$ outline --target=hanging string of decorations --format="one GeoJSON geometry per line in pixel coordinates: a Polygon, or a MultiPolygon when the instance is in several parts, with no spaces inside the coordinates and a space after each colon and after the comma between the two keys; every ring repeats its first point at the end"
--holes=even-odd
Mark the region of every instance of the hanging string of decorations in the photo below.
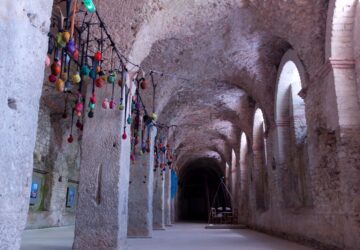
{"type": "MultiPolygon", "coordinates": [[[[149,84],[145,78],[147,74],[140,66],[132,62],[120,52],[95,6],[91,0],[82,0],[85,9],[78,6],[78,0],[63,0],[56,3],[55,18],[49,37],[48,54],[45,61],[46,66],[50,67],[51,73],[48,77],[49,82],[55,86],[56,91],[64,94],[65,103],[63,116],[65,120],[70,106],[71,116],[70,133],[67,140],[69,144],[74,141],[73,128],[74,123],[79,132],[83,131],[83,123],[85,114],[90,119],[95,116],[95,108],[97,101],[96,90],[111,87],[111,95],[103,99],[100,106],[105,110],[113,110],[117,109],[124,112],[122,140],[130,138],[131,146],[131,161],[135,161],[137,156],[150,152],[150,129],[153,124],[161,130],[167,127],[160,124],[156,125],[157,116],[155,112],[156,89],[158,85],[155,81],[154,74],[169,75],[158,71],[149,71],[153,93],[152,113],[148,113],[140,93],[147,88],[149,84]],[[91,84],[91,94],[86,106],[86,96],[84,84],[91,84]],[[127,64],[133,65],[136,70],[132,76],[126,67],[127,64]],[[127,126],[131,126],[129,137],[126,132],[127,126]],[[136,88],[135,95],[132,95],[133,84],[136,88]],[[59,5],[65,2],[65,6],[59,5]],[[62,15],[65,9],[66,15],[62,15]]],[[[164,145],[164,135],[157,137],[154,148],[155,166],[154,171],[159,167],[161,176],[166,170],[166,166],[171,170],[175,155],[170,144],[164,145]]]]}
{"type": "MultiPolygon", "coordinates": [[[[135,110],[133,106],[136,105],[136,121],[140,120],[140,107],[145,110],[143,119],[146,125],[154,121],[151,117],[147,115],[146,108],[141,98],[139,89],[146,89],[147,83],[144,77],[137,79],[130,79],[130,86],[129,88],[126,81],[130,78],[125,63],[129,63],[129,60],[120,53],[106,27],[95,6],[91,0],[86,0],[82,1],[86,9],[85,11],[78,7],[78,0],[64,0],[57,3],[58,5],[54,8],[56,12],[49,38],[48,54],[45,61],[46,65],[50,67],[51,73],[48,77],[49,82],[54,84],[56,90],[65,94],[65,104],[63,117],[67,118],[68,105],[71,107],[71,130],[67,142],[72,143],[74,139],[72,132],[74,120],[76,120],[76,126],[81,132],[83,129],[83,120],[86,107],[85,93],[83,86],[88,80],[92,83],[91,94],[88,101],[88,110],[87,115],[90,119],[94,117],[94,112],[97,101],[96,90],[111,85],[111,96],[105,98],[101,103],[103,109],[111,109],[125,110],[124,131],[122,137],[125,141],[127,139],[126,130],[126,126],[132,123],[132,115],[135,110]],[[138,89],[135,97],[131,97],[132,81],[138,81],[138,89]],[[119,94],[119,104],[115,102],[117,93],[119,94]],[[128,115],[128,105],[133,105],[128,115]],[[59,5],[65,1],[65,6],[59,5]],[[62,14],[65,9],[66,15],[62,14]],[[117,92],[117,88],[121,89],[117,92]]],[[[138,77],[138,72],[134,75],[138,77]]]]}

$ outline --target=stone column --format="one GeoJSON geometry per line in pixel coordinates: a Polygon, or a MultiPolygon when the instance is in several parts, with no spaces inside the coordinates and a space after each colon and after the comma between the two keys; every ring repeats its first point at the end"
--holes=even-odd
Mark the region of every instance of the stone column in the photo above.
{"type": "Polygon", "coordinates": [[[172,222],[171,224],[171,169],[168,169],[167,167],[165,174],[164,172],[165,182],[165,203],[164,201],[165,209],[165,225],[167,226],[171,226],[172,222]]]}
{"type": "Polygon", "coordinates": [[[165,212],[164,210],[165,206],[164,202],[165,198],[165,184],[164,177],[162,172],[158,167],[154,173],[154,186],[153,207],[153,229],[156,230],[165,230],[165,212]]]}
{"type": "Polygon", "coordinates": [[[70,132],[66,125],[67,121],[64,121],[61,114],[51,114],[51,137],[48,158],[46,162],[50,169],[50,171],[47,175],[46,185],[48,189],[45,201],[45,210],[49,211],[47,218],[47,226],[60,226],[67,225],[67,222],[63,221],[63,216],[66,210],[66,198],[70,167],[73,168],[78,167],[78,162],[80,142],[78,134],[74,131],[74,142],[70,144],[67,139],[70,132]]]}
{"type": "Polygon", "coordinates": [[[171,198],[171,224],[175,224],[176,218],[176,211],[175,200],[175,196],[172,200],[171,198]]]}
{"type": "MultiPolygon", "coordinates": [[[[128,213],[128,195],[129,179],[130,157],[130,133],[129,124],[127,127],[127,140],[122,139],[124,115],[125,111],[113,110],[103,110],[100,103],[111,94],[111,87],[106,92],[97,90],[97,102],[94,114],[94,119],[86,118],[81,149],[80,180],[78,202],[78,206],[76,211],[75,232],[75,240],[73,245],[73,249],[85,250],[89,249],[108,250],[122,250],[126,248],[128,213]]],[[[88,102],[91,89],[87,95],[88,102]]]]}
{"type": "Polygon", "coordinates": [[[157,131],[155,127],[150,128],[150,153],[147,153],[141,156],[138,156],[135,162],[131,164],[130,175],[129,198],[129,204],[128,237],[152,237],[153,221],[153,203],[154,181],[154,142],[157,131]]]}
{"type": "Polygon", "coordinates": [[[0,39],[2,46],[0,66],[0,74],[2,81],[0,85],[0,108],[1,112],[0,133],[1,142],[0,147],[0,181],[1,185],[0,196],[0,249],[19,249],[22,231],[25,227],[30,195],[30,187],[33,164],[33,155],[35,144],[39,105],[39,101],[44,78],[44,63],[48,42],[47,34],[49,30],[52,5],[53,1],[42,0],[38,1],[22,1],[2,0],[0,11],[0,33],[5,35],[0,39]]]}

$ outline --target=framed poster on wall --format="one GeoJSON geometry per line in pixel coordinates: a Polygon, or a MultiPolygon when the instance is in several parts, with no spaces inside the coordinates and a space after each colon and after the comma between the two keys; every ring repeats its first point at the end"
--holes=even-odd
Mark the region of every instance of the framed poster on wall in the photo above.
{"type": "Polygon", "coordinates": [[[66,202],[66,207],[69,208],[73,208],[75,205],[76,189],[77,188],[73,186],[69,186],[67,189],[66,202]]]}
{"type": "Polygon", "coordinates": [[[31,185],[30,190],[30,205],[33,206],[38,204],[40,200],[41,197],[40,193],[41,185],[42,181],[40,177],[36,176],[33,176],[31,185]]]}

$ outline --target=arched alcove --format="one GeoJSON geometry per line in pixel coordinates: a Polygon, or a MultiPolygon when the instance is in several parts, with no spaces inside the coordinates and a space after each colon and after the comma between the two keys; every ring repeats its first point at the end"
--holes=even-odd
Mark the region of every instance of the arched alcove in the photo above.
{"type": "Polygon", "coordinates": [[[236,162],[237,162],[236,154],[234,150],[235,149],[232,149],[231,160],[231,192],[234,197],[236,189],[237,181],[237,166],[236,162]]]}
{"type": "Polygon", "coordinates": [[[303,68],[301,62],[293,51],[289,51],[283,58],[279,72],[275,100],[275,114],[277,138],[277,153],[276,157],[277,165],[280,166],[280,173],[282,181],[282,190],[284,202],[284,206],[289,207],[297,207],[306,206],[308,200],[310,200],[307,193],[307,166],[308,159],[307,148],[307,125],[305,113],[305,102],[299,95],[305,80],[301,75],[303,68]]]}
{"type": "Polygon", "coordinates": [[[253,131],[253,150],[254,160],[253,179],[255,183],[256,207],[260,210],[267,210],[268,206],[268,177],[266,163],[267,154],[266,150],[265,127],[265,123],[264,116],[262,110],[258,108],[255,112],[254,116],[253,131]]]}
{"type": "Polygon", "coordinates": [[[248,151],[248,145],[247,138],[245,133],[241,133],[240,144],[240,153],[239,162],[240,168],[239,189],[240,187],[239,194],[239,218],[245,217],[248,211],[247,210],[248,203],[249,199],[249,187],[250,183],[249,168],[247,163],[248,151]]]}

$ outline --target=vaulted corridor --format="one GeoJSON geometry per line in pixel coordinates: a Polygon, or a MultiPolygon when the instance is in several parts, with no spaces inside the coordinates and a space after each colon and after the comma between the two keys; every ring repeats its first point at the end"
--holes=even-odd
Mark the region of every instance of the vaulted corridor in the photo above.
{"type": "Polygon", "coordinates": [[[298,249],[359,250],[360,238],[360,0],[17,0],[0,0],[0,112],[0,250],[38,249],[57,250],[126,250],[128,246],[134,250],[269,249],[298,249]]]}

